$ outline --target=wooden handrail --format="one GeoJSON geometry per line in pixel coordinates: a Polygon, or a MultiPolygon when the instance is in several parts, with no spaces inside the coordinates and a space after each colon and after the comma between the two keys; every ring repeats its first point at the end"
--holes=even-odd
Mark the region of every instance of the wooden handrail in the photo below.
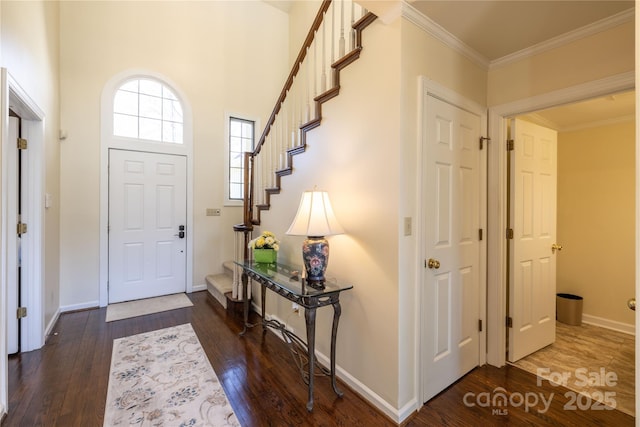
{"type": "Polygon", "coordinates": [[[301,62],[305,59],[307,50],[311,45],[315,37],[315,33],[320,27],[323,21],[324,13],[328,10],[333,0],[324,0],[318,12],[308,33],[291,71],[279,96],[275,106],[268,120],[264,130],[254,150],[254,155],[259,153],[268,135],[278,113],[286,97],[287,93],[292,87],[294,79],[298,73],[301,62]]]}

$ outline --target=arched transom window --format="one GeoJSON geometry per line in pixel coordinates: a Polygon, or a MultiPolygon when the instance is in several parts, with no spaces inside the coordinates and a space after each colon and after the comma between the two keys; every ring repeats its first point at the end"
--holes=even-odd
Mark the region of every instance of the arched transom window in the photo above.
{"type": "Polygon", "coordinates": [[[127,81],[119,87],[115,94],[113,106],[113,136],[125,137],[162,142],[183,144],[183,109],[180,102],[171,89],[157,80],[149,78],[135,78],[127,81]]]}

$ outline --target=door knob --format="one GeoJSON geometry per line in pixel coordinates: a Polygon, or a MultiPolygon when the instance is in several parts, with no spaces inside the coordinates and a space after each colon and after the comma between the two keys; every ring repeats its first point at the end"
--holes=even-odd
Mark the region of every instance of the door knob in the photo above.
{"type": "Polygon", "coordinates": [[[427,263],[428,268],[431,269],[439,269],[440,267],[440,262],[437,260],[430,258],[427,263]]]}
{"type": "Polygon", "coordinates": [[[554,253],[555,255],[556,250],[559,251],[563,250],[562,249],[562,245],[559,245],[555,243],[551,246],[552,253],[554,253]]]}
{"type": "Polygon", "coordinates": [[[185,227],[184,225],[180,225],[179,228],[179,232],[173,236],[175,236],[181,238],[181,239],[185,237],[185,227]]]}
{"type": "Polygon", "coordinates": [[[636,310],[636,302],[635,298],[632,298],[627,301],[628,308],[634,311],[636,310]]]}

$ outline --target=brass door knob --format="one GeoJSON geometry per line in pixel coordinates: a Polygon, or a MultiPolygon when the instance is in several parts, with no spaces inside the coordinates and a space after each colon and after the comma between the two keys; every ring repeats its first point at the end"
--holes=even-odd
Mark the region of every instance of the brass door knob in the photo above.
{"type": "Polygon", "coordinates": [[[439,269],[440,267],[440,263],[438,260],[432,259],[430,258],[427,263],[428,268],[431,269],[439,269]]]}
{"type": "Polygon", "coordinates": [[[559,251],[563,250],[562,249],[562,245],[561,245],[554,243],[551,247],[552,253],[554,253],[555,255],[556,250],[559,251]]]}
{"type": "Polygon", "coordinates": [[[635,298],[632,298],[627,301],[628,308],[634,311],[636,310],[636,302],[635,298]]]}

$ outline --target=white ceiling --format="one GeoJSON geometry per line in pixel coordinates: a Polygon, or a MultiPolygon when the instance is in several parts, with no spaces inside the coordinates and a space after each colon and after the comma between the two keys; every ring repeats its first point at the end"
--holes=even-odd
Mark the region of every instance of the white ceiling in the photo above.
{"type": "MultiPolygon", "coordinates": [[[[543,42],[548,41],[628,10],[634,7],[634,1],[595,0],[547,1],[495,0],[457,1],[408,0],[410,5],[489,61],[494,61],[543,42]]],[[[619,120],[631,119],[635,111],[635,92],[630,92],[550,109],[527,115],[527,119],[558,130],[566,130],[619,120]]]]}

